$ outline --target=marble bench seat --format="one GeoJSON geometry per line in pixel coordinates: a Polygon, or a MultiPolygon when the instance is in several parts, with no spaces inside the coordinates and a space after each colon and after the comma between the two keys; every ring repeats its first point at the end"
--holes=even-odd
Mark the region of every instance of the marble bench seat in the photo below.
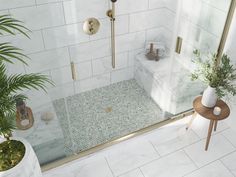
{"type": "Polygon", "coordinates": [[[172,114],[177,114],[186,110],[192,108],[192,103],[193,99],[203,91],[204,87],[201,83],[197,82],[192,82],[190,78],[190,71],[183,67],[180,63],[176,62],[172,65],[171,59],[167,57],[160,60],[158,62],[154,61],[147,60],[144,54],[140,54],[136,56],[135,65],[135,78],[141,87],[145,89],[149,96],[152,97],[155,102],[159,105],[161,109],[172,114]]]}

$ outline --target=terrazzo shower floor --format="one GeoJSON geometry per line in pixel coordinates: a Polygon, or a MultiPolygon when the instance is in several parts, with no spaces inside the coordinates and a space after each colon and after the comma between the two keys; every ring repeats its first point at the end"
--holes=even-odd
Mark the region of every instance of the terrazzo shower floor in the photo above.
{"type": "Polygon", "coordinates": [[[134,79],[130,80],[124,81],[104,87],[85,92],[62,99],[54,101],[54,106],[63,131],[65,140],[66,152],[68,154],[85,150],[106,142],[112,139],[121,137],[128,134],[164,120],[167,116],[153,100],[146,94],[145,90],[140,87],[134,79]]]}

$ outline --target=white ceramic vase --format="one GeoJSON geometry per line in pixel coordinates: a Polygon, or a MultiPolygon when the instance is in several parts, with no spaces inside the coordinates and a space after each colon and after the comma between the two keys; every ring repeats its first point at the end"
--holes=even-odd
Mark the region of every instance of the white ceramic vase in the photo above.
{"type": "Polygon", "coordinates": [[[25,146],[25,154],[21,162],[14,167],[6,171],[4,171],[0,172],[0,177],[42,177],[42,174],[40,166],[37,158],[33,149],[29,143],[25,140],[21,138],[13,138],[13,139],[21,141],[25,146]]]}
{"type": "Polygon", "coordinates": [[[211,108],[215,106],[216,105],[217,99],[216,88],[214,88],[210,86],[206,87],[208,88],[203,92],[203,94],[201,102],[205,107],[211,108]]]}

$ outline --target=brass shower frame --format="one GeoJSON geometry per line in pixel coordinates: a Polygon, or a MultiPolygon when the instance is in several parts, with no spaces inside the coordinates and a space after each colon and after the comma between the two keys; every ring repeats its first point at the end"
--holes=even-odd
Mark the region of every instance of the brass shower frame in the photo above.
{"type": "MultiPolygon", "coordinates": [[[[182,119],[187,116],[191,115],[195,112],[191,109],[184,112],[174,116],[162,122],[160,122],[150,126],[134,132],[122,137],[117,139],[113,139],[106,143],[98,145],[82,152],[76,153],[73,155],[54,162],[41,166],[43,172],[47,171],[56,167],[61,166],[67,163],[78,159],[94,153],[103,149],[109,147],[113,145],[129,139],[143,134],[149,132],[158,128],[174,122],[182,119]]],[[[218,53],[217,58],[218,58],[218,62],[220,62],[223,52],[226,41],[230,27],[233,17],[234,12],[236,7],[236,0],[231,0],[231,2],[227,17],[222,35],[218,49],[218,53]]]]}

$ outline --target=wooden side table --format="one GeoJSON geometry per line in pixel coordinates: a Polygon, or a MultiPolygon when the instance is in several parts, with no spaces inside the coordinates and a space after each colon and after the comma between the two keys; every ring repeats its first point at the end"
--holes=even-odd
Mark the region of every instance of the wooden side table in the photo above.
{"type": "Polygon", "coordinates": [[[221,100],[217,100],[216,106],[221,108],[221,112],[220,115],[217,115],[213,114],[214,107],[212,108],[208,108],[202,105],[201,101],[202,97],[203,96],[198,96],[193,102],[194,113],[193,114],[191,119],[186,128],[187,131],[196,117],[197,113],[198,114],[205,118],[210,120],[206,144],[205,147],[206,152],[208,149],[209,144],[213,128],[214,126],[214,131],[216,131],[218,121],[226,119],[230,114],[230,110],[228,106],[225,102],[221,100]]]}

